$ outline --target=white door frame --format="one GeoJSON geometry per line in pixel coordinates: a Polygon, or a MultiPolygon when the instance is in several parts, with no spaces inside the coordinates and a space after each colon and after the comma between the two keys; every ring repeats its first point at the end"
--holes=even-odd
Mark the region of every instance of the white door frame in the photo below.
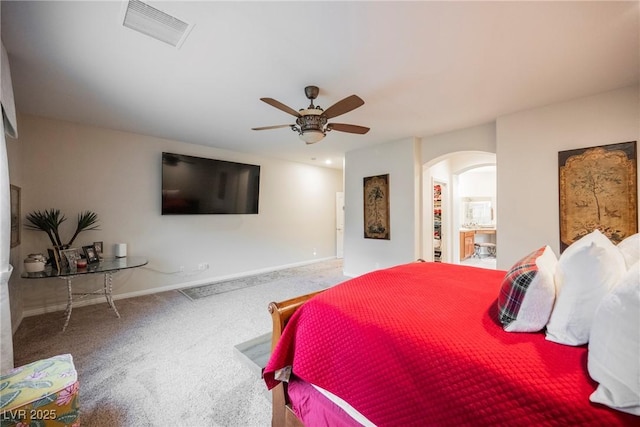
{"type": "Polygon", "coordinates": [[[336,192],[336,258],[343,258],[344,254],[344,192],[336,192]]]}

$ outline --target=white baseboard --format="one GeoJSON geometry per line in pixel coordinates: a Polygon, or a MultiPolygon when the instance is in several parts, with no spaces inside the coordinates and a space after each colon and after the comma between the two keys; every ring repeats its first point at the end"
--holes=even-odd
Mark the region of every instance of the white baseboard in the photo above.
{"type": "MultiPolygon", "coordinates": [[[[112,295],[114,300],[124,299],[164,292],[177,290],[240,278],[244,277],[257,275],[285,269],[292,268],[335,259],[337,257],[326,257],[328,258],[317,259],[254,270],[212,278],[207,278],[155,288],[145,290],[112,295]]],[[[24,317],[29,317],[53,312],[66,310],[66,302],[58,305],[38,308],[23,311],[22,316],[17,324],[13,329],[14,333],[24,317]]],[[[90,305],[100,304],[105,302],[105,298],[101,296],[93,298],[87,298],[80,300],[74,301],[73,306],[75,308],[90,305]]]]}

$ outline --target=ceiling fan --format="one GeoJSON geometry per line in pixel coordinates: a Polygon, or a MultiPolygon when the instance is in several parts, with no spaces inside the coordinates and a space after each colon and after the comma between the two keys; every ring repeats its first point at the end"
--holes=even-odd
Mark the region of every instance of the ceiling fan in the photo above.
{"type": "Polygon", "coordinates": [[[296,123],[292,124],[278,125],[252,128],[252,130],[263,130],[290,127],[293,131],[298,132],[300,138],[308,144],[316,143],[325,137],[327,132],[333,130],[350,133],[359,134],[365,134],[369,131],[369,127],[340,123],[328,123],[328,120],[351,111],[363,105],[364,101],[356,95],[352,95],[341,100],[325,110],[318,106],[314,106],[313,100],[317,98],[320,89],[316,86],[307,86],[305,89],[305,95],[311,101],[309,106],[305,109],[301,109],[297,111],[272,98],[259,98],[264,102],[270,105],[296,117],[296,123]]]}

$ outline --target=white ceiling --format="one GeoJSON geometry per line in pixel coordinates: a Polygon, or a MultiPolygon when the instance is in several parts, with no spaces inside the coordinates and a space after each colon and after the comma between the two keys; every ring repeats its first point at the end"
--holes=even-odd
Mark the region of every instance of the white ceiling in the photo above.
{"type": "Polygon", "coordinates": [[[148,4],[195,25],[182,47],[178,49],[122,26],[120,21],[122,1],[1,1],[1,34],[10,57],[17,108],[20,112],[193,143],[317,164],[331,157],[339,168],[344,152],[387,141],[431,135],[493,121],[497,116],[639,83],[640,70],[640,2],[286,2],[152,1],[148,4]],[[321,87],[316,103],[325,108],[354,93],[365,100],[365,105],[334,120],[372,128],[365,136],[332,131],[322,142],[307,146],[288,128],[252,132],[251,127],[293,123],[293,117],[258,100],[269,96],[297,110],[308,105],[303,88],[309,84],[321,87]]]}

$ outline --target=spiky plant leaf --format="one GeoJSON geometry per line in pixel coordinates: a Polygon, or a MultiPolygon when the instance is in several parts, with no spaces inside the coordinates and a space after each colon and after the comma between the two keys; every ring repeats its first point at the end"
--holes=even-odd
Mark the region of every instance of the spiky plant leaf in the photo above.
{"type": "Polygon", "coordinates": [[[78,214],[78,218],[76,230],[74,234],[70,240],[68,244],[70,246],[76,238],[80,232],[88,230],[98,230],[98,217],[96,213],[88,210],[78,214]]]}
{"type": "Polygon", "coordinates": [[[25,227],[29,229],[38,230],[46,232],[54,246],[59,245],[63,245],[59,235],[59,226],[66,220],[65,216],[61,214],[60,209],[53,209],[48,209],[43,212],[39,211],[35,211],[27,215],[26,218],[29,223],[25,224],[25,227]]]}

